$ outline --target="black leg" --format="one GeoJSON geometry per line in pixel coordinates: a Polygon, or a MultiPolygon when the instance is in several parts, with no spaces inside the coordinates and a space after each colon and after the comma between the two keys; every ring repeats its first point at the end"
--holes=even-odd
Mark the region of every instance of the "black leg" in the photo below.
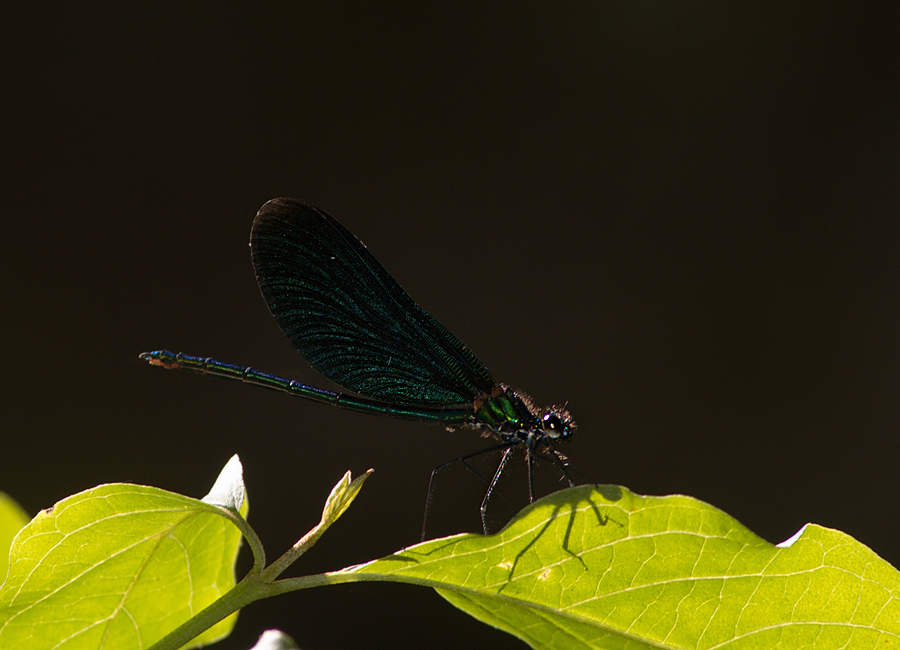
{"type": "Polygon", "coordinates": [[[504,451],[500,462],[489,485],[481,505],[480,509],[483,526],[484,534],[488,535],[487,512],[487,506],[490,500],[492,494],[502,474],[515,447],[515,442],[504,451]]]}
{"type": "MultiPolygon", "coordinates": [[[[433,469],[430,477],[426,499],[425,513],[423,518],[422,535],[421,540],[425,540],[428,516],[433,497],[434,480],[438,473],[447,468],[457,463],[461,463],[483,481],[489,485],[488,490],[488,497],[499,478],[495,475],[493,480],[489,482],[465,461],[483,454],[503,449],[508,450],[501,462],[501,467],[505,464],[508,451],[518,444],[518,442],[504,442],[479,451],[456,458],[433,469]]],[[[482,519],[484,525],[484,514],[482,511],[482,519]]],[[[481,507],[485,507],[484,501],[481,507]]]]}
{"type": "Polygon", "coordinates": [[[530,445],[526,445],[525,453],[526,459],[526,472],[527,478],[528,500],[529,503],[533,503],[534,499],[533,470],[533,451],[530,445]]]}
{"type": "Polygon", "coordinates": [[[563,477],[568,483],[569,487],[575,487],[576,484],[571,479],[566,465],[567,457],[553,447],[547,446],[544,451],[549,452],[549,456],[544,455],[536,452],[534,454],[535,457],[555,464],[561,472],[563,477]]]}

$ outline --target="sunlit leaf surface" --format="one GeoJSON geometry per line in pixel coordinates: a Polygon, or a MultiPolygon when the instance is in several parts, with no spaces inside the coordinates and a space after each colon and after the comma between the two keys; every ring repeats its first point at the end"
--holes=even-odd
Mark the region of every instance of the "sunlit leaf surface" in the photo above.
{"type": "Polygon", "coordinates": [[[20,529],[26,525],[30,519],[21,507],[7,494],[0,492],[0,585],[5,580],[8,568],[8,558],[11,542],[20,529]]]}
{"type": "MultiPolygon", "coordinates": [[[[224,510],[201,501],[151,487],[110,483],[67,498],[37,516],[20,532],[11,549],[9,578],[0,590],[0,648],[133,650],[145,648],[234,586],[234,564],[241,535],[224,510]]],[[[208,643],[228,633],[235,623],[232,616],[206,632],[196,643],[208,643]]]]}
{"type": "Polygon", "coordinates": [[[809,524],[788,544],[777,547],[761,539],[728,515],[707,504],[686,496],[643,497],[612,485],[596,488],[587,486],[558,492],[532,505],[496,536],[463,535],[421,544],[349,571],[379,574],[387,579],[433,586],[450,602],[481,620],[520,637],[534,647],[570,650],[592,648],[763,649],[883,649],[900,647],[900,573],[847,534],[809,524]]]}

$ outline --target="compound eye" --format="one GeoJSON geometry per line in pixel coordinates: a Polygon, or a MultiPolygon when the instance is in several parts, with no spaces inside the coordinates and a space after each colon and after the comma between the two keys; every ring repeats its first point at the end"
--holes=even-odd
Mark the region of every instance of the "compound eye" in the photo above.
{"type": "Polygon", "coordinates": [[[557,415],[553,413],[547,413],[542,416],[542,427],[550,438],[555,438],[564,437],[567,433],[567,427],[557,415]]]}

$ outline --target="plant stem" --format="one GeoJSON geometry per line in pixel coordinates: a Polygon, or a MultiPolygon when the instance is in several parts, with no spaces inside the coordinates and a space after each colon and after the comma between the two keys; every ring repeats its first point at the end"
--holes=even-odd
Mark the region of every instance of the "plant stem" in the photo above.
{"type": "Polygon", "coordinates": [[[177,650],[231,614],[251,603],[262,598],[272,595],[272,585],[260,582],[256,573],[250,573],[227,593],[154,644],[147,650],[177,650]]]}

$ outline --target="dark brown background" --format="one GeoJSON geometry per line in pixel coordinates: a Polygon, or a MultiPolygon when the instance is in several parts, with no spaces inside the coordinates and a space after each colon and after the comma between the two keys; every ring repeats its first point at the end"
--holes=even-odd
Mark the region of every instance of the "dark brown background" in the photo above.
{"type": "MultiPolygon", "coordinates": [[[[686,493],[721,507],[768,540],[779,543],[810,521],[844,530],[900,565],[898,430],[900,426],[900,209],[896,19],[856,3],[820,2],[799,10],[790,4],[675,3],[530,7],[510,4],[360,8],[298,4],[291,11],[263,13],[226,3],[138,9],[111,4],[3,16],[2,240],[4,453],[0,459],[0,485],[33,513],[72,493],[105,482],[131,480],[202,497],[231,453],[244,460],[253,523],[274,556],[316,522],[326,492],[345,470],[377,469],[356,505],[295,570],[307,574],[374,558],[416,541],[430,468],[482,444],[474,435],[331,410],[244,386],[150,369],[136,359],[140,351],[162,347],[243,363],[327,387],[284,340],[257,293],[247,247],[251,219],[262,202],[283,194],[318,203],[356,233],[417,300],[468,343],[500,380],[522,387],[542,403],[568,400],[581,428],[567,450],[579,472],[647,494],[686,493]]],[[[515,640],[471,621],[425,588],[362,584],[297,593],[247,608],[226,648],[246,648],[266,626],[285,629],[307,650],[348,647],[523,647],[515,640]]],[[[478,487],[459,475],[444,492],[435,533],[477,527],[478,487]]]]}

